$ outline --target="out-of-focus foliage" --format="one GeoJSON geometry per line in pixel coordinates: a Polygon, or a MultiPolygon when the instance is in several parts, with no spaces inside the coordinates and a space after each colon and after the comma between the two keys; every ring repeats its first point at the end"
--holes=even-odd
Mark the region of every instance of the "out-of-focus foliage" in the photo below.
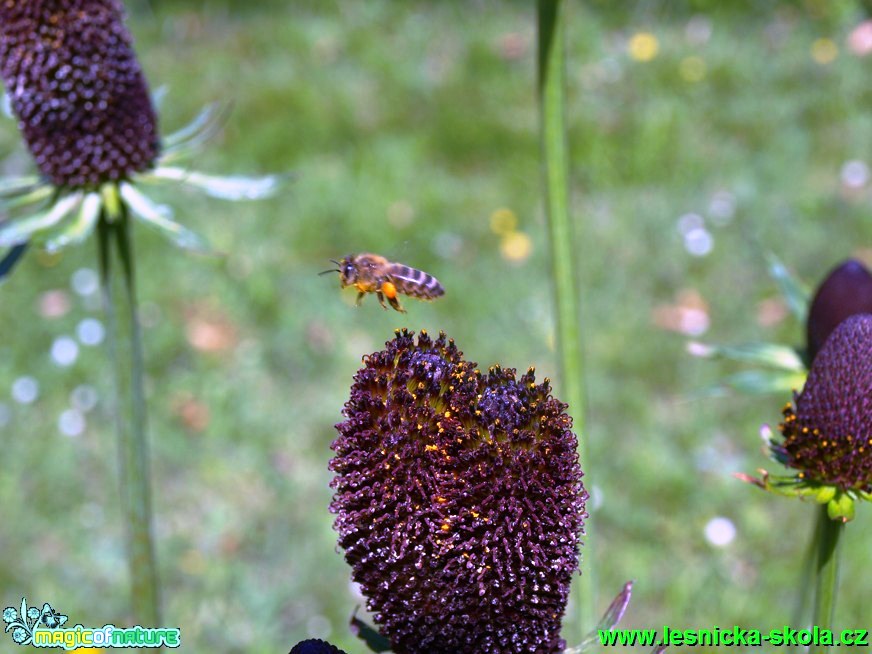
{"type": "MultiPolygon", "coordinates": [[[[209,100],[233,102],[223,134],[193,168],[221,173],[294,170],[298,178],[282,197],[262,204],[224,207],[191,195],[177,218],[205,234],[227,257],[215,260],[171,253],[148,230],[136,232],[148,371],[159,549],[168,617],[192,651],[276,653],[309,636],[325,638],[351,653],[361,648],[346,627],[357,596],[331,526],[328,450],[360,356],[381,348],[399,326],[452,333],[471,360],[522,367],[535,362],[538,375],[555,377],[549,284],[539,187],[533,8],[529,3],[266,2],[154,2],[133,4],[129,21],[143,67],[153,86],[168,85],[161,116],[162,133],[183,125],[209,100]],[[370,250],[431,272],[446,286],[446,297],[429,305],[409,300],[407,315],[384,312],[372,301],[357,309],[331,276],[317,277],[331,258],[370,250]]],[[[848,255],[870,262],[870,59],[854,54],[849,36],[865,16],[859,4],[842,3],[820,16],[799,1],[747,11],[710,5],[579,3],[569,6],[567,42],[574,215],[578,217],[590,407],[585,467],[595,537],[583,556],[597,571],[601,614],[613,589],[634,578],[633,605],[621,626],[781,626],[791,619],[783,589],[794,587],[813,506],[774,501],[730,476],[765,462],[757,432],[761,421],[778,422],[781,406],[769,398],[683,399],[731,371],[686,356],[683,333],[720,342],[804,342],[767,274],[764,252],[772,249],[799,278],[815,281],[848,255]]],[[[82,624],[126,623],[119,498],[105,493],[115,483],[115,445],[105,408],[109,379],[94,320],[104,320],[89,281],[96,254],[87,244],[56,258],[29,255],[0,290],[0,441],[3,451],[0,587],[8,604],[48,602],[82,624]]],[[[872,526],[861,510],[847,535],[839,616],[844,629],[868,622],[867,588],[859,586],[872,526]]],[[[12,121],[0,133],[3,172],[20,173],[30,165],[12,121]]],[[[582,636],[571,624],[565,635],[571,644],[582,636]]]]}

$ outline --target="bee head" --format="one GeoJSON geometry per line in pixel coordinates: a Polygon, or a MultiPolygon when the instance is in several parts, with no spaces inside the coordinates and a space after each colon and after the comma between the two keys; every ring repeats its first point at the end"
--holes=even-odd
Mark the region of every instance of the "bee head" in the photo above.
{"type": "Polygon", "coordinates": [[[353,261],[354,257],[352,254],[339,261],[332,259],[329,260],[338,267],[319,272],[319,275],[322,275],[334,272],[340,273],[340,281],[343,288],[353,284],[357,281],[358,273],[357,268],[353,261]]]}
{"type": "Polygon", "coordinates": [[[357,281],[358,275],[358,270],[353,260],[354,256],[350,255],[338,262],[341,284],[343,287],[352,285],[357,281]]]}

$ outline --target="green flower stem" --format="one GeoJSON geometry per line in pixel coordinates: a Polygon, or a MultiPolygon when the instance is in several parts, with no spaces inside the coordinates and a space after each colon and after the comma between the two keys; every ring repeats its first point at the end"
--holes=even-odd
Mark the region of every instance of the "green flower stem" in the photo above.
{"type": "MultiPolygon", "coordinates": [[[[557,342],[560,379],[577,434],[584,431],[584,401],[581,335],[579,320],[579,289],[577,283],[576,263],[573,254],[575,242],[569,211],[567,138],[564,112],[565,62],[562,0],[538,0],[538,89],[541,123],[542,171],[545,190],[549,240],[556,301],[557,342]]],[[[594,582],[591,567],[587,566],[574,593],[581,617],[579,639],[594,623],[594,582]]],[[[588,534],[585,547],[590,558],[591,543],[588,534]]]]}
{"type": "Polygon", "coordinates": [[[156,561],[152,530],[151,483],[146,427],[142,341],[137,309],[134,261],[130,232],[130,221],[126,206],[106,202],[97,227],[102,296],[106,314],[109,351],[115,374],[115,417],[119,451],[119,472],[122,502],[127,532],[127,551],[131,580],[133,617],[140,625],[154,627],[160,625],[159,590],[156,561]],[[123,275],[123,283],[117,283],[118,271],[123,275]]]}
{"type": "MultiPolygon", "coordinates": [[[[813,528],[802,559],[802,563],[799,571],[798,590],[796,595],[791,624],[798,628],[807,623],[808,611],[810,607],[813,589],[812,585],[807,582],[813,577],[816,566],[821,532],[816,523],[813,528]]],[[[801,651],[803,646],[797,646],[793,651],[801,651]]]]}
{"type": "MultiPolygon", "coordinates": [[[[846,525],[843,521],[830,519],[826,504],[818,508],[818,546],[815,570],[816,582],[813,623],[821,629],[833,630],[836,598],[838,585],[840,547],[841,537],[846,525]]],[[[810,647],[809,654],[824,654],[830,650],[829,646],[810,647]]]]}

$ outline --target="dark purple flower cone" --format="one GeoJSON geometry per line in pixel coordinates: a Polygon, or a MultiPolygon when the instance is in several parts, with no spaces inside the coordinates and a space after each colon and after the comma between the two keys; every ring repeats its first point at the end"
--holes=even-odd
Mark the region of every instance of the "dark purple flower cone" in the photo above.
{"type": "Polygon", "coordinates": [[[848,318],[832,333],[815,360],[803,390],[795,398],[794,407],[788,405],[784,411],[784,419],[780,427],[784,440],[775,452],[786,460],[788,465],[801,471],[801,475],[809,481],[832,485],[844,490],[872,491],[872,315],[864,314],[848,318]]]}
{"type": "Polygon", "coordinates": [[[807,322],[807,344],[809,360],[813,361],[834,329],[848,317],[862,313],[872,313],[872,275],[863,264],[855,260],[848,260],[835,267],[818,288],[810,306],[807,322]]]}
{"type": "Polygon", "coordinates": [[[123,22],[123,6],[116,0],[1,0],[0,5],[0,72],[22,132],[40,171],[59,187],[92,187],[107,181],[123,179],[152,165],[159,152],[156,118],[145,79],[131,45],[131,38],[123,22]]]}
{"type": "Polygon", "coordinates": [[[397,654],[560,652],[565,645],[558,635],[573,573],[577,570],[585,500],[576,450],[577,443],[565,405],[551,396],[548,382],[536,385],[532,369],[518,379],[514,370],[494,368],[484,377],[443,334],[434,342],[422,331],[416,343],[410,332],[402,331],[383,350],[365,358],[365,366],[357,373],[333,449],[335,527],[339,533],[339,542],[380,628],[397,654]]]}
{"type": "Polygon", "coordinates": [[[319,639],[311,639],[300,642],[290,650],[289,654],[346,654],[344,651],[329,643],[319,639]]]}

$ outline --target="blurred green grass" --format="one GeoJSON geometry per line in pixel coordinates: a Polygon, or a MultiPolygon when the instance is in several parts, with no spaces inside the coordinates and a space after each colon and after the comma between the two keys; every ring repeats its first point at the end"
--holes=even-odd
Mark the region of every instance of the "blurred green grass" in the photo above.
{"type": "MultiPolygon", "coordinates": [[[[550,294],[539,183],[533,8],[522,3],[216,2],[133,4],[130,25],[151,84],[170,89],[161,114],[165,132],[182,124],[209,100],[233,102],[225,132],[194,167],[224,173],[294,171],[295,181],[275,201],[229,206],[188,196],[171,198],[184,222],[207,234],[226,258],[183,257],[146,230],[136,233],[144,315],[158,535],[167,624],[181,625],[183,640],[192,651],[277,652],[312,634],[360,652],[345,626],[357,598],[330,526],[329,445],[360,356],[380,347],[398,326],[448,332],[472,360],[554,373],[550,294]],[[329,258],[370,250],[433,272],[449,291],[435,304],[407,301],[408,315],[382,311],[372,297],[356,310],[331,277],[317,277],[329,258]],[[529,259],[514,264],[503,257],[489,217],[501,207],[511,209],[534,245],[529,259]]],[[[571,146],[588,372],[587,482],[596,497],[594,545],[584,557],[596,570],[600,611],[627,578],[637,580],[626,626],[688,628],[738,624],[766,629],[789,623],[801,555],[811,528],[813,507],[762,494],[730,477],[766,465],[757,434],[761,422],[777,422],[785,398],[685,399],[729,370],[685,355],[685,338],[654,326],[651,314],[691,289],[707,301],[712,340],[802,340],[802,330],[788,320],[764,328],[756,319],[761,302],[777,297],[761,253],[771,249],[810,283],[851,253],[869,257],[869,187],[848,193],[839,179],[842,165],[872,153],[868,60],[850,54],[845,37],[862,17],[852,2],[822,13],[810,3],[768,5],[764,12],[725,11],[702,1],[692,10],[648,1],[631,10],[572,4],[568,26],[571,146]],[[710,255],[687,254],[675,222],[688,211],[704,215],[715,242],[710,255]],[[720,550],[705,541],[704,526],[713,516],[727,516],[739,529],[735,542],[720,550]],[[655,35],[660,48],[651,62],[635,62],[627,53],[628,39],[642,31],[655,35]],[[727,192],[737,207],[731,221],[713,226],[710,205],[717,192],[727,192]],[[833,39],[839,54],[830,64],[816,63],[810,49],[819,38],[833,39]],[[704,61],[703,79],[688,82],[680,72],[688,56],[704,61]]],[[[4,474],[0,476],[0,602],[47,601],[82,624],[125,623],[126,590],[113,434],[105,412],[110,378],[104,351],[82,345],[76,364],[60,369],[49,356],[50,345],[100,309],[70,290],[70,275],[97,262],[92,243],[53,261],[31,255],[0,291],[0,401],[10,414],[0,433],[4,474]],[[80,384],[96,385],[102,399],[78,437],[62,436],[56,423],[80,384]],[[31,406],[13,403],[9,389],[23,375],[38,379],[41,395],[31,406]],[[69,312],[50,320],[39,313],[40,298],[61,289],[72,303],[69,312]]],[[[865,510],[848,530],[838,622],[847,629],[869,626],[863,568],[872,524],[865,510]]],[[[27,161],[11,121],[0,135],[7,170],[27,161]]]]}

